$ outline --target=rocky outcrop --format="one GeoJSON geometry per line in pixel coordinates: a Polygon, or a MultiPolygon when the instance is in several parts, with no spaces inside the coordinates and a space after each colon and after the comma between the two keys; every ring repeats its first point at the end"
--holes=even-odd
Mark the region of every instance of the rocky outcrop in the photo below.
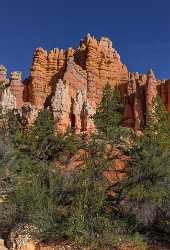
{"type": "Polygon", "coordinates": [[[88,97],[90,101],[91,105],[95,107],[96,103],[100,101],[102,94],[103,86],[108,82],[113,87],[117,84],[121,82],[126,81],[128,78],[128,72],[126,67],[121,63],[119,54],[117,52],[113,47],[112,49],[112,43],[108,38],[102,37],[99,42],[93,37],[89,37],[85,41],[87,45],[87,52],[86,67],[88,78],[88,97]]]}
{"type": "Polygon", "coordinates": [[[165,104],[167,111],[170,112],[170,80],[166,80],[162,81],[159,81],[158,90],[158,92],[165,104]]]}
{"type": "Polygon", "coordinates": [[[10,88],[9,87],[5,89],[4,90],[1,95],[1,104],[2,110],[4,113],[10,111],[8,110],[12,110],[16,109],[16,98],[11,92],[10,88]]]}
{"type": "Polygon", "coordinates": [[[0,66],[1,105],[6,109],[13,109],[11,108],[21,109],[25,105],[30,106],[29,122],[34,122],[39,111],[45,108],[50,108],[53,112],[56,123],[56,130],[63,133],[69,127],[73,129],[76,133],[87,132],[89,133],[94,131],[95,127],[91,117],[94,113],[96,109],[96,105],[100,102],[104,85],[108,82],[113,88],[118,83],[124,100],[124,117],[123,122],[124,126],[131,127],[137,131],[142,130],[147,121],[147,115],[152,109],[152,99],[158,93],[163,100],[168,111],[170,111],[170,80],[162,81],[156,79],[154,75],[153,71],[149,71],[147,75],[136,73],[129,73],[127,68],[121,61],[118,52],[112,47],[112,43],[110,39],[103,37],[98,41],[88,33],[85,38],[80,41],[79,47],[75,49],[71,48],[65,50],[56,48],[48,52],[41,48],[36,49],[33,60],[29,78],[22,81],[20,72],[13,72],[9,81],[7,78],[7,71],[4,66],[0,66]]]}
{"type": "Polygon", "coordinates": [[[52,99],[52,103],[51,103],[55,121],[57,125],[57,129],[61,132],[64,132],[65,128],[70,126],[71,124],[70,118],[69,116],[70,112],[71,100],[69,96],[69,93],[68,84],[65,84],[67,83],[62,81],[64,80],[59,79],[59,80],[57,83],[57,84],[54,97],[52,99]]]}
{"type": "Polygon", "coordinates": [[[24,92],[24,86],[21,79],[21,72],[15,72],[17,71],[11,73],[10,85],[10,88],[11,94],[15,97],[16,101],[16,108],[19,109],[23,106],[24,102],[23,96],[24,92]]]}
{"type": "Polygon", "coordinates": [[[44,103],[47,95],[47,87],[48,87],[46,83],[47,71],[47,52],[41,48],[37,48],[39,49],[36,49],[34,56],[31,70],[30,75],[28,89],[28,101],[33,105],[39,109],[43,108],[44,103]]]}
{"type": "MultiPolygon", "coordinates": [[[[73,242],[68,241],[58,242],[53,242],[43,243],[37,240],[33,239],[33,238],[28,230],[32,229],[33,228],[29,225],[24,225],[20,224],[15,228],[12,231],[9,238],[8,245],[9,249],[12,250],[93,250],[92,248],[86,247],[79,247],[73,242]]],[[[139,244],[135,244],[135,242],[131,241],[125,240],[125,243],[123,240],[122,245],[120,240],[120,242],[119,246],[112,249],[123,250],[140,250],[144,249],[144,246],[139,244]]],[[[146,248],[149,250],[170,250],[169,246],[163,246],[163,245],[158,243],[158,242],[153,243],[155,244],[148,244],[146,248]]],[[[0,250],[7,250],[7,249],[4,245],[4,241],[0,239],[0,250]]],[[[102,250],[107,249],[108,249],[107,245],[106,248],[102,248],[102,250]]]]}
{"type": "Polygon", "coordinates": [[[39,110],[49,106],[52,107],[56,121],[56,129],[63,132],[69,127],[75,130],[76,133],[87,131],[94,131],[94,125],[91,119],[91,115],[95,112],[96,104],[100,101],[105,83],[108,82],[114,87],[116,83],[126,81],[128,78],[128,72],[126,67],[121,63],[120,58],[116,50],[112,48],[112,43],[108,38],[102,37],[99,42],[88,34],[83,40],[81,40],[79,48],[75,49],[70,48],[66,51],[57,49],[53,49],[49,53],[41,48],[37,49],[34,55],[30,76],[28,82],[28,89],[27,102],[29,102],[39,110]]]}
{"type": "MultiPolygon", "coordinates": [[[[75,247],[73,243],[69,242],[61,242],[57,243],[57,242],[47,244],[43,243],[38,240],[35,240],[35,234],[37,231],[37,229],[33,226],[29,224],[19,224],[14,228],[13,228],[9,236],[8,243],[8,248],[11,250],[77,250],[80,248],[75,247]]],[[[5,248],[1,250],[7,250],[5,248]]]]}
{"type": "Polygon", "coordinates": [[[125,85],[122,95],[124,96],[124,102],[125,106],[124,113],[124,124],[125,126],[134,128],[136,130],[141,130],[144,124],[145,100],[145,89],[146,79],[145,75],[141,75],[137,73],[130,73],[129,75],[129,79],[125,85]]]}
{"type": "MultiPolygon", "coordinates": [[[[124,120],[123,122],[125,126],[134,128],[136,132],[137,131],[141,131],[144,127],[148,120],[148,115],[152,110],[152,104],[153,98],[157,95],[158,91],[161,87],[161,82],[157,80],[156,79],[154,74],[152,70],[150,70],[147,74],[147,75],[135,73],[130,73],[129,75],[129,79],[125,85],[126,86],[121,86],[122,90],[122,94],[124,97],[124,102],[125,106],[124,113],[124,120]]],[[[166,105],[166,100],[165,103],[166,105]]]]}
{"type": "Polygon", "coordinates": [[[152,113],[153,105],[153,98],[156,97],[157,93],[157,81],[154,74],[152,70],[150,70],[147,75],[146,90],[146,119],[149,123],[150,115],[151,111],[152,113]]]}
{"type": "Polygon", "coordinates": [[[4,84],[2,83],[7,82],[7,69],[2,65],[0,65],[0,84],[4,84]]]}
{"type": "Polygon", "coordinates": [[[5,247],[4,240],[2,239],[0,239],[0,250],[9,250],[5,247]]]}
{"type": "Polygon", "coordinates": [[[0,69],[0,88],[1,92],[0,99],[0,104],[2,108],[3,111],[8,110],[16,109],[20,109],[23,106],[24,102],[23,94],[24,90],[24,86],[22,81],[21,78],[21,72],[12,72],[11,75],[10,79],[7,79],[7,69],[3,66],[1,64],[0,69]]]}

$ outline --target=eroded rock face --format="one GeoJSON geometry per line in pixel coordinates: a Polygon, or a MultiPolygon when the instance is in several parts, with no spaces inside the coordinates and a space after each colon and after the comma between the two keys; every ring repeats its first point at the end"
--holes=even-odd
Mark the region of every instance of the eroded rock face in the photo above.
{"type": "Polygon", "coordinates": [[[94,125],[91,119],[91,115],[95,112],[96,105],[100,101],[104,85],[109,82],[113,88],[118,83],[127,81],[128,77],[128,72],[126,67],[121,63],[120,58],[116,50],[112,48],[112,43],[108,38],[102,37],[99,42],[88,34],[80,43],[79,49],[74,49],[70,48],[66,51],[57,49],[54,49],[48,53],[41,48],[37,49],[35,52],[28,85],[28,90],[29,94],[27,100],[30,103],[40,110],[47,106],[51,106],[56,120],[56,129],[63,133],[70,126],[76,133],[94,131],[95,129],[94,125]]]}
{"type": "Polygon", "coordinates": [[[0,250],[8,250],[5,246],[4,244],[4,240],[0,239],[0,250]]]}
{"type": "Polygon", "coordinates": [[[57,83],[54,97],[52,99],[52,103],[51,103],[55,121],[56,121],[57,127],[57,128],[60,132],[64,132],[65,128],[70,126],[71,124],[69,115],[70,113],[71,99],[69,95],[69,88],[68,84],[65,84],[67,83],[62,81],[64,80],[59,79],[59,80],[57,83]]]}
{"type": "Polygon", "coordinates": [[[21,72],[12,72],[11,75],[10,80],[7,79],[7,71],[5,67],[4,66],[0,66],[0,85],[1,89],[0,102],[2,109],[4,112],[10,110],[16,109],[20,109],[23,105],[24,104],[23,97],[24,86],[21,79],[21,72]]]}
{"type": "Polygon", "coordinates": [[[13,72],[9,81],[7,78],[7,71],[4,66],[0,65],[0,81],[1,93],[0,102],[4,109],[10,109],[14,108],[19,109],[26,105],[30,106],[29,123],[35,120],[39,111],[49,107],[53,112],[57,130],[63,133],[69,127],[73,129],[76,133],[85,132],[95,132],[95,127],[91,117],[95,113],[96,105],[100,102],[104,85],[108,82],[113,88],[118,83],[124,100],[124,117],[123,122],[124,126],[131,127],[138,131],[142,130],[147,121],[147,113],[152,110],[152,99],[158,93],[163,100],[168,111],[170,111],[170,80],[162,81],[158,81],[155,77],[153,71],[149,71],[147,75],[135,73],[129,73],[127,67],[123,65],[117,52],[112,46],[110,39],[103,37],[98,41],[89,34],[85,38],[80,41],[80,46],[76,49],[70,48],[65,51],[61,49],[54,49],[48,52],[41,48],[36,49],[33,60],[29,78],[22,82],[20,72],[13,72]]]}
{"type": "Polygon", "coordinates": [[[126,86],[121,86],[122,88],[122,94],[124,97],[124,102],[125,106],[124,113],[124,120],[123,122],[125,126],[130,127],[135,129],[135,131],[141,131],[144,127],[144,126],[148,121],[148,119],[147,115],[152,111],[152,102],[153,98],[157,95],[158,91],[158,90],[161,86],[160,81],[156,80],[155,76],[152,70],[150,70],[147,74],[147,75],[135,73],[130,73],[129,75],[129,79],[125,85],[126,86]]]}
{"type": "Polygon", "coordinates": [[[2,92],[1,99],[1,104],[2,110],[4,113],[10,111],[8,110],[12,110],[16,108],[16,98],[11,92],[9,87],[7,88],[2,92]]]}
{"type": "Polygon", "coordinates": [[[4,67],[6,66],[0,65],[0,83],[2,83],[6,81],[7,81],[7,69],[4,67]]]}
{"type": "Polygon", "coordinates": [[[10,88],[11,94],[15,97],[16,101],[16,108],[19,109],[23,106],[24,102],[23,98],[24,86],[21,79],[21,72],[12,72],[11,75],[10,84],[10,88]]]}
{"type": "Polygon", "coordinates": [[[149,113],[153,112],[152,111],[153,102],[153,98],[156,97],[157,93],[157,81],[154,74],[152,70],[150,70],[147,75],[146,90],[146,112],[148,117],[145,118],[148,120],[149,120],[149,113]]]}

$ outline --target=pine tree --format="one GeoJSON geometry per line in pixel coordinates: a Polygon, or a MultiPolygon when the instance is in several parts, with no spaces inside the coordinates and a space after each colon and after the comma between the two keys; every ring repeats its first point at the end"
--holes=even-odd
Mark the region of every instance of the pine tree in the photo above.
{"type": "Polygon", "coordinates": [[[160,147],[161,147],[164,152],[166,149],[169,150],[170,144],[170,113],[166,111],[165,105],[163,103],[160,97],[159,96],[155,96],[157,97],[153,98],[152,110],[153,111],[148,114],[149,118],[149,121],[145,129],[144,133],[146,137],[151,140],[155,143],[160,147]]]}
{"type": "Polygon", "coordinates": [[[153,110],[150,116],[150,121],[144,131],[143,135],[139,137],[134,135],[134,144],[130,151],[131,160],[127,169],[127,176],[126,180],[122,184],[122,197],[128,198],[129,208],[129,212],[134,215],[135,215],[138,225],[152,226],[156,222],[158,218],[158,212],[162,211],[170,198],[170,150],[170,130],[169,115],[166,111],[161,99],[157,97],[153,99],[153,110]]]}
{"type": "Polygon", "coordinates": [[[16,167],[17,166],[16,153],[14,146],[9,137],[6,121],[2,120],[6,118],[3,116],[5,115],[0,112],[1,121],[0,134],[0,234],[7,233],[10,228],[15,224],[16,209],[15,204],[11,204],[8,199],[9,195],[14,192],[15,186],[16,176],[13,172],[12,169],[16,167]]]}
{"type": "Polygon", "coordinates": [[[93,117],[94,121],[99,132],[104,134],[107,138],[111,137],[116,139],[120,137],[121,133],[121,127],[123,108],[119,87],[116,85],[113,91],[110,86],[108,82],[104,87],[102,99],[98,106],[97,107],[96,112],[93,117]]]}
{"type": "Polygon", "coordinates": [[[88,146],[88,154],[85,158],[86,167],[78,174],[76,176],[73,184],[74,190],[74,203],[72,209],[72,214],[69,220],[69,228],[68,235],[74,240],[81,245],[85,245],[89,246],[93,249],[98,249],[106,244],[107,246],[111,245],[113,248],[113,230],[112,221],[109,215],[105,212],[106,193],[108,186],[108,184],[102,174],[104,170],[107,166],[107,162],[103,158],[103,145],[98,144],[95,137],[94,137],[88,146]]]}

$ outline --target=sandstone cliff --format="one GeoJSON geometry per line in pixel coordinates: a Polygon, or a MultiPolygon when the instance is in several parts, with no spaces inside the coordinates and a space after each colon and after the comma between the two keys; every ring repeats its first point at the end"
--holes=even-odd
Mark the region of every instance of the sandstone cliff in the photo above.
{"type": "Polygon", "coordinates": [[[39,111],[47,107],[52,110],[56,123],[56,129],[63,133],[69,126],[77,133],[94,131],[95,129],[91,116],[95,112],[96,106],[101,98],[104,85],[108,82],[113,88],[117,83],[120,87],[125,106],[123,125],[131,127],[138,131],[142,130],[147,121],[146,113],[152,109],[152,98],[158,93],[162,98],[168,111],[170,111],[170,80],[162,81],[156,79],[152,70],[146,75],[137,73],[129,73],[127,67],[123,65],[117,52],[112,46],[112,42],[107,38],[103,37],[98,41],[89,34],[85,38],[81,40],[78,48],[74,49],[70,48],[65,51],[61,49],[54,49],[48,52],[41,48],[36,49],[33,59],[30,75],[26,81],[21,81],[21,72],[12,72],[9,81],[7,78],[7,71],[4,66],[0,66],[1,103],[3,110],[16,108],[21,109],[26,106],[30,106],[29,122],[33,122],[39,111]]]}

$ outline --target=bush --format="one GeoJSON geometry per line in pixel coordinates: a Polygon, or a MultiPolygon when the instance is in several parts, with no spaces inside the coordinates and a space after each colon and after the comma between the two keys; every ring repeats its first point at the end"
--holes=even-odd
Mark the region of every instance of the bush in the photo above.
{"type": "Polygon", "coordinates": [[[89,154],[85,158],[86,167],[73,174],[62,174],[51,164],[40,161],[41,162],[34,161],[30,158],[21,157],[18,166],[15,170],[18,174],[14,192],[12,194],[9,198],[10,202],[15,206],[17,211],[15,221],[30,224],[36,227],[38,232],[37,237],[44,240],[71,239],[75,241],[80,245],[91,245],[92,249],[97,249],[105,244],[110,247],[114,244],[115,235],[113,238],[113,227],[111,215],[105,211],[106,201],[106,192],[108,187],[107,183],[102,175],[103,170],[107,167],[107,163],[103,158],[103,145],[99,144],[92,140],[92,142],[88,147],[89,154]]]}
{"type": "Polygon", "coordinates": [[[15,224],[16,209],[15,205],[9,202],[8,200],[8,196],[13,192],[15,183],[15,176],[12,172],[11,169],[16,166],[17,162],[14,148],[8,137],[6,135],[6,131],[2,128],[0,128],[0,233],[5,233],[15,224]]]}

